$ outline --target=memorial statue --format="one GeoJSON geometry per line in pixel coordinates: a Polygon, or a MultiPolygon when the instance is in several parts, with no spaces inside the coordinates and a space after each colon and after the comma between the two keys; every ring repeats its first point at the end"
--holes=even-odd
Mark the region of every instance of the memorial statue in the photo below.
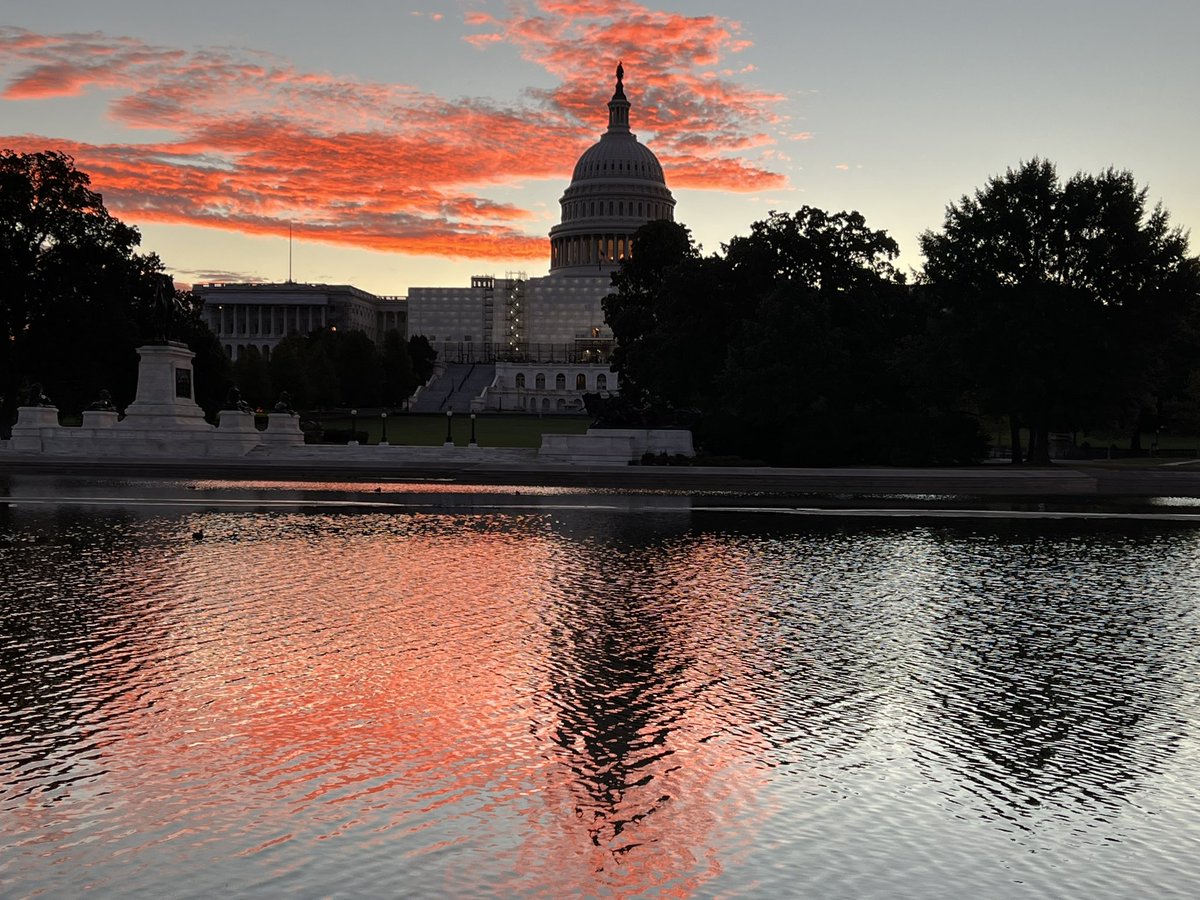
{"type": "Polygon", "coordinates": [[[286,390],[281,392],[278,400],[274,407],[273,411],[278,413],[283,412],[290,414],[295,414],[292,407],[290,393],[286,390]]]}
{"type": "Polygon", "coordinates": [[[169,343],[172,338],[172,334],[178,315],[178,304],[175,293],[174,283],[172,277],[164,273],[156,275],[156,283],[152,301],[152,322],[155,343],[169,343]]]}
{"type": "Polygon", "coordinates": [[[228,393],[225,405],[222,409],[250,413],[251,409],[248,403],[243,400],[239,389],[236,385],[232,385],[228,393]]]}
{"type": "Polygon", "coordinates": [[[40,382],[35,382],[30,385],[28,389],[28,400],[26,405],[38,407],[51,406],[52,404],[50,400],[45,394],[40,382]]]}
{"type": "Polygon", "coordinates": [[[114,409],[111,394],[107,389],[101,389],[98,393],[97,399],[89,405],[88,410],[99,410],[110,411],[114,409]]]}

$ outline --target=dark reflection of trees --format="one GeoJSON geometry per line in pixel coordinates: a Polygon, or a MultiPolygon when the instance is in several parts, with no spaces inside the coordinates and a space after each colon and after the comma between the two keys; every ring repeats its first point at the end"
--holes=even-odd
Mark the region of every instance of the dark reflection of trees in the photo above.
{"type": "MultiPolygon", "coordinates": [[[[59,783],[72,780],[70,770],[82,749],[92,744],[106,707],[124,688],[123,679],[106,685],[110,673],[96,670],[97,665],[139,664],[137,649],[120,650],[121,631],[136,632],[135,642],[157,643],[150,623],[126,608],[110,592],[137,546],[130,541],[137,530],[134,516],[119,510],[95,511],[63,506],[46,515],[32,515],[0,506],[0,534],[6,537],[0,549],[0,583],[4,601],[0,613],[0,722],[10,740],[4,751],[6,767],[22,773],[30,789],[53,790],[59,783]]],[[[8,789],[23,792],[15,783],[8,789]]]]}
{"type": "Polygon", "coordinates": [[[1057,526],[1042,522],[1025,526],[1005,525],[969,544],[958,534],[945,535],[946,582],[923,602],[933,615],[914,677],[924,704],[926,742],[937,758],[925,762],[950,769],[963,788],[977,795],[995,813],[1027,827],[1043,805],[1058,811],[1075,807],[1096,819],[1116,816],[1122,801],[1176,751],[1186,726],[1177,683],[1181,656],[1197,643],[1196,628],[1185,607],[1195,586],[1179,588],[1166,556],[1196,546],[1193,534],[1149,529],[1137,534],[1124,522],[1119,533],[1101,527],[1057,526]]]}
{"type": "Polygon", "coordinates": [[[912,529],[883,520],[788,516],[768,513],[698,513],[697,522],[732,547],[744,548],[749,555],[749,569],[739,584],[733,625],[752,628],[753,640],[738,650],[743,676],[725,687],[746,710],[771,751],[761,762],[774,767],[840,765],[879,724],[881,700],[892,692],[905,648],[896,628],[905,611],[895,600],[905,589],[912,529]]]}
{"type": "Polygon", "coordinates": [[[628,826],[650,816],[669,800],[665,787],[653,785],[655,778],[670,770],[668,739],[683,711],[679,706],[680,677],[689,664],[674,636],[679,627],[669,601],[656,591],[668,532],[687,528],[686,516],[649,521],[624,515],[572,515],[554,523],[556,533],[569,532],[580,538],[563,549],[574,558],[569,571],[583,574],[557,586],[561,593],[551,613],[551,699],[557,714],[552,736],[584,797],[577,799],[576,811],[593,844],[619,854],[637,845],[622,836],[628,826]]]}
{"type": "Polygon", "coordinates": [[[887,529],[808,521],[758,543],[755,593],[762,620],[756,670],[749,684],[762,711],[760,729],[773,748],[773,764],[814,766],[828,759],[838,763],[876,727],[881,697],[891,689],[896,657],[893,566],[904,538],[887,529]]]}
{"type": "Polygon", "coordinates": [[[551,675],[558,725],[553,737],[585,797],[576,806],[594,844],[620,851],[623,830],[659,810],[671,797],[656,777],[674,766],[668,758],[681,741],[707,740],[725,731],[724,744],[746,768],[845,763],[846,754],[876,727],[881,697],[892,690],[900,647],[895,635],[894,595],[905,538],[890,529],[868,529],[836,523],[722,515],[722,530],[683,533],[681,526],[620,515],[587,526],[577,521],[573,533],[604,533],[604,541],[579,540],[563,552],[572,555],[571,572],[591,570],[589,579],[559,585],[562,596],[550,611],[556,666],[551,675]],[[712,733],[680,735],[680,722],[702,707],[712,733]]]}

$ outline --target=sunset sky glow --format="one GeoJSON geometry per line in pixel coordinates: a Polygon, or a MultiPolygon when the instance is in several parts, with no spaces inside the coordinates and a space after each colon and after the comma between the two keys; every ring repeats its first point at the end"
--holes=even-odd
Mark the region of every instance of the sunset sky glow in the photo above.
{"type": "Polygon", "coordinates": [[[602,132],[616,60],[624,60],[634,132],[657,153],[678,202],[676,214],[709,252],[773,210],[856,209],[901,242],[903,267],[919,267],[916,235],[940,224],[945,205],[1007,168],[1038,154],[1057,162],[1061,174],[1115,167],[1130,170],[1186,229],[1200,224],[1200,183],[1194,159],[1200,128],[1194,113],[1194,37],[1200,30],[1200,7],[1191,0],[1153,0],[1137,10],[1114,0],[1017,0],[1000,8],[943,0],[859,0],[841,4],[555,0],[436,2],[411,7],[372,1],[343,6],[307,2],[213,3],[177,10],[141,0],[101,4],[47,0],[0,14],[0,146],[21,150],[59,149],[74,156],[114,213],[143,231],[143,250],[158,252],[179,282],[285,279],[291,228],[295,281],[350,283],[381,294],[402,294],[415,285],[464,285],[473,274],[545,273],[549,231],[576,158],[602,132]]]}

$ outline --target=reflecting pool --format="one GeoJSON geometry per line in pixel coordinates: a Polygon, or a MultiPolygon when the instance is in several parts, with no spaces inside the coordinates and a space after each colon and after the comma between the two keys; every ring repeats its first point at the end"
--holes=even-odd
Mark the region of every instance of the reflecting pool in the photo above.
{"type": "Polygon", "coordinates": [[[79,480],[14,475],[0,479],[0,892],[6,896],[361,896],[1128,897],[1193,895],[1200,878],[1200,524],[1169,503],[1157,514],[1004,517],[946,512],[937,518],[762,509],[686,496],[400,484],[361,485],[79,480]]]}

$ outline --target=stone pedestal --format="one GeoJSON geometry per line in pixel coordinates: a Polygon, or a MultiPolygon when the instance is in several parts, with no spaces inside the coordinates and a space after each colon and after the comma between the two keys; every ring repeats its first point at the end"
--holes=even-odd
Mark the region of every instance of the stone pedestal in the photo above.
{"type": "Polygon", "coordinates": [[[285,412],[271,412],[268,417],[268,429],[259,435],[263,444],[274,448],[281,447],[302,446],[305,442],[304,434],[300,428],[300,416],[285,412]]]}
{"type": "Polygon", "coordinates": [[[18,418],[12,429],[11,449],[20,452],[40,452],[46,449],[45,441],[52,441],[55,434],[61,430],[58,419],[58,408],[51,406],[18,407],[18,418]]]}
{"type": "Polygon", "coordinates": [[[235,409],[227,410],[220,411],[218,427],[205,440],[207,444],[206,454],[223,455],[243,455],[260,445],[261,433],[257,428],[254,414],[235,409]]]}
{"type": "Polygon", "coordinates": [[[172,434],[191,437],[196,433],[211,433],[213,429],[204,419],[203,412],[194,400],[194,377],[192,362],[195,354],[179,343],[170,342],[162,345],[148,345],[138,348],[139,366],[136,400],[126,409],[126,417],[122,424],[125,428],[149,428],[159,430],[165,435],[172,434]]]}
{"type": "Polygon", "coordinates": [[[85,410],[82,415],[82,427],[86,429],[108,429],[117,425],[119,415],[116,410],[85,410]]]}
{"type": "Polygon", "coordinates": [[[255,436],[259,433],[256,426],[254,413],[233,409],[220,410],[219,417],[218,431],[229,434],[235,433],[255,436]]]}

